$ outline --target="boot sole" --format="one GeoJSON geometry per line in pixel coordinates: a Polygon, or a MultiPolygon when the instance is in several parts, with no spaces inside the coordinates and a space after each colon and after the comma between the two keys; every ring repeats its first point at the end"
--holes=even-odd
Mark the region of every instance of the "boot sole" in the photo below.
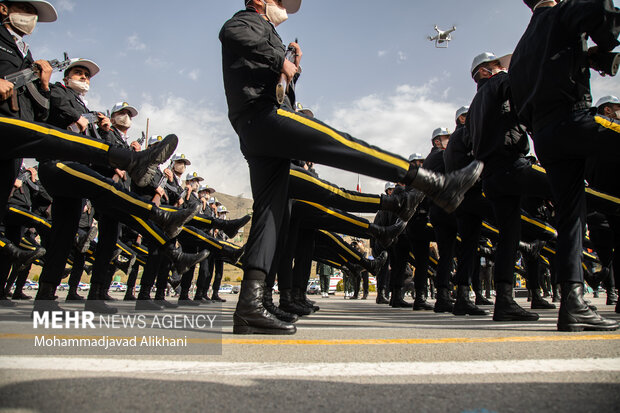
{"type": "Polygon", "coordinates": [[[465,182],[459,191],[457,195],[451,198],[442,208],[449,214],[453,213],[456,210],[463,200],[466,193],[478,180],[484,168],[484,164],[479,163],[473,173],[469,180],[465,182]]]}
{"type": "Polygon", "coordinates": [[[259,327],[238,325],[233,325],[233,334],[246,335],[254,334],[269,335],[291,335],[295,334],[297,330],[295,326],[293,326],[293,329],[272,329],[259,327]]]}
{"type": "Polygon", "coordinates": [[[580,332],[585,331],[616,331],[619,327],[618,325],[612,326],[599,326],[587,324],[577,323],[579,324],[574,324],[562,325],[558,324],[557,327],[558,331],[569,332],[580,332]]]}
{"type": "Polygon", "coordinates": [[[493,319],[493,321],[501,321],[499,322],[508,321],[538,321],[540,316],[532,317],[510,316],[497,316],[497,318],[494,314],[493,319]]]}

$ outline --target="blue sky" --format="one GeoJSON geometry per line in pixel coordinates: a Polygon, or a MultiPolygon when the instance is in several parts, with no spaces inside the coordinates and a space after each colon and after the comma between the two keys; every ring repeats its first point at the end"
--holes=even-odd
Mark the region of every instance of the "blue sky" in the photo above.
{"type": "MultiPolygon", "coordinates": [[[[530,18],[530,12],[522,1],[492,0],[393,0],[382,2],[374,0],[303,0],[301,11],[277,28],[286,44],[298,37],[304,54],[302,60],[303,74],[297,86],[298,99],[322,120],[361,139],[407,157],[412,152],[429,153],[431,130],[441,126],[453,128],[455,109],[471,101],[476,88],[468,73],[473,56],[484,51],[506,54],[513,50],[530,18]],[[457,25],[449,49],[436,49],[425,37],[433,34],[433,24],[445,29],[457,25]]],[[[250,195],[247,167],[238,147],[238,140],[227,119],[221,71],[221,52],[218,34],[223,23],[242,7],[242,0],[188,0],[175,2],[151,0],[78,0],[52,0],[60,15],[56,23],[40,23],[28,40],[36,58],[60,58],[65,50],[72,56],[94,59],[103,71],[93,79],[88,99],[91,110],[107,110],[117,101],[127,101],[141,110],[131,131],[137,138],[150,118],[151,134],[177,133],[180,138],[179,152],[186,153],[193,161],[190,172],[195,170],[207,179],[208,184],[225,193],[250,195]]],[[[321,176],[347,188],[355,188],[357,175],[319,166],[321,176]]],[[[617,79],[596,79],[593,83],[594,95],[620,92],[617,79]]],[[[362,190],[369,192],[381,192],[384,183],[362,176],[362,190]]]]}

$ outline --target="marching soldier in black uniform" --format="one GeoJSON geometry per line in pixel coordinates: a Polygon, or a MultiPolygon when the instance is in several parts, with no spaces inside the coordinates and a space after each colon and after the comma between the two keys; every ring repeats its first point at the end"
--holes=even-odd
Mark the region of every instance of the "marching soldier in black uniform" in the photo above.
{"type": "Polygon", "coordinates": [[[478,91],[470,106],[467,121],[468,132],[471,138],[474,156],[485,163],[485,169],[482,176],[484,193],[491,202],[499,231],[499,239],[496,252],[495,267],[495,283],[497,294],[493,317],[494,321],[538,321],[538,314],[526,311],[515,302],[512,295],[514,284],[514,267],[521,234],[521,205],[523,197],[527,195],[547,199],[552,196],[546,174],[532,167],[532,161],[525,157],[529,152],[529,140],[524,128],[520,125],[510,101],[510,87],[504,61],[488,51],[475,57],[471,67],[471,76],[477,84],[478,91]]]}
{"type": "Polygon", "coordinates": [[[558,321],[559,331],[615,330],[620,326],[617,322],[605,319],[588,307],[583,298],[582,248],[586,218],[586,204],[584,188],[585,160],[591,156],[607,156],[617,163],[620,158],[620,128],[611,118],[591,114],[590,67],[609,73],[613,62],[619,55],[609,54],[619,43],[620,13],[611,0],[553,1],[523,0],[533,11],[532,18],[514,53],[510,66],[510,78],[512,97],[520,119],[532,134],[537,154],[546,170],[554,196],[558,223],[557,270],[562,286],[562,298],[558,321]],[[597,46],[588,49],[587,39],[592,40],[597,46]]]}
{"type": "Polygon", "coordinates": [[[424,170],[411,167],[407,160],[379,149],[338,131],[315,119],[298,113],[291,107],[281,107],[276,97],[276,87],[282,75],[288,85],[300,68],[301,50],[296,43],[289,44],[294,52],[295,64],[285,58],[286,47],[274,28],[287,18],[287,12],[294,13],[298,11],[302,0],[247,0],[245,8],[224,24],[219,37],[222,44],[224,82],[229,110],[229,118],[240,139],[242,151],[249,165],[254,199],[254,210],[252,230],[249,237],[244,265],[244,279],[234,320],[234,333],[268,333],[293,334],[296,328],[291,324],[280,322],[263,308],[262,299],[265,277],[270,271],[279,237],[286,236],[280,231],[287,226],[282,220],[287,216],[289,167],[291,159],[303,159],[406,184],[422,190],[448,209],[455,209],[464,192],[475,182],[481,170],[481,164],[473,164],[468,170],[457,173],[448,178],[424,170]]]}

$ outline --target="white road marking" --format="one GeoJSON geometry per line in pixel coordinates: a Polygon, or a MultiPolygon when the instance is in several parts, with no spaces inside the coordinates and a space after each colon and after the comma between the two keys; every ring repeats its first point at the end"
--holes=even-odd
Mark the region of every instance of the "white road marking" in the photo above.
{"type": "Polygon", "coordinates": [[[129,373],[146,373],[221,376],[274,377],[343,377],[376,376],[400,376],[492,374],[550,373],[601,372],[620,372],[620,358],[612,358],[516,360],[436,362],[336,363],[292,363],[206,362],[85,358],[25,357],[0,357],[0,369],[94,372],[129,373]]]}

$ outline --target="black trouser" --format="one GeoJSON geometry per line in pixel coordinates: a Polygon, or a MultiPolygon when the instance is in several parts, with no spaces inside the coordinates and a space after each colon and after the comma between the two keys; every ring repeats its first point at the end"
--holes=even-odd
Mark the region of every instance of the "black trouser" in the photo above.
{"type": "Polygon", "coordinates": [[[415,215],[409,222],[406,228],[406,235],[409,242],[409,246],[410,250],[413,255],[415,263],[414,284],[416,291],[427,290],[429,274],[428,275],[429,263],[429,247],[430,243],[434,238],[433,230],[428,225],[428,220],[426,214],[415,215]]]}
{"type": "Polygon", "coordinates": [[[602,266],[608,268],[611,272],[610,277],[615,277],[614,286],[620,285],[620,217],[612,215],[607,216],[602,214],[588,214],[588,228],[590,232],[590,238],[594,244],[597,253],[601,262],[602,266]]]}
{"type": "Polygon", "coordinates": [[[576,111],[565,117],[548,122],[544,127],[535,130],[533,138],[537,154],[548,175],[555,202],[558,234],[556,264],[560,282],[583,282],[583,275],[581,254],[583,246],[583,238],[586,222],[586,201],[584,180],[586,159],[591,156],[608,157],[617,161],[620,157],[620,124],[602,116],[592,116],[588,110],[576,111]]]}
{"type": "Polygon", "coordinates": [[[6,211],[5,207],[21,164],[21,158],[32,158],[72,160],[100,165],[106,165],[108,161],[108,153],[110,146],[101,141],[78,134],[73,134],[64,130],[41,123],[27,122],[12,118],[0,117],[0,129],[3,140],[3,150],[0,156],[0,212],[0,222],[6,211]]]}
{"type": "Polygon", "coordinates": [[[331,279],[331,275],[319,274],[321,293],[324,294],[329,294],[330,285],[331,279]]]}
{"type": "Polygon", "coordinates": [[[319,230],[315,232],[314,260],[320,260],[327,263],[339,265],[344,265],[348,263],[361,265],[361,261],[365,259],[359,252],[346,242],[337,234],[323,230],[319,230]]]}
{"type": "Polygon", "coordinates": [[[302,159],[372,176],[389,181],[410,183],[415,175],[415,171],[405,159],[371,146],[348,135],[337,131],[317,120],[287,110],[274,107],[268,107],[257,111],[248,120],[237,125],[236,130],[240,138],[241,149],[249,165],[252,191],[254,199],[254,212],[251,231],[247,242],[244,263],[244,270],[260,270],[266,274],[270,271],[281,230],[282,226],[286,219],[286,211],[288,203],[288,188],[290,168],[290,159],[302,159]]]}
{"type": "MultiPolygon", "coordinates": [[[[390,266],[386,263],[381,269],[378,274],[374,274],[376,275],[377,290],[382,290],[386,291],[389,287],[390,271],[390,266]]],[[[374,258],[379,257],[384,250],[377,250],[373,249],[372,253],[374,258]]],[[[388,262],[389,264],[389,259],[388,262]]]]}
{"type": "Polygon", "coordinates": [[[493,214],[491,204],[482,195],[480,186],[476,186],[468,191],[462,203],[456,212],[457,230],[461,239],[460,246],[457,250],[457,262],[456,281],[459,286],[470,286],[475,278],[474,289],[479,291],[480,287],[479,271],[480,269],[480,257],[478,254],[478,247],[480,238],[482,222],[483,218],[493,214]]]}
{"type": "Polygon", "coordinates": [[[109,273],[110,262],[113,255],[117,248],[116,244],[119,239],[120,229],[120,223],[115,218],[101,214],[98,217],[98,245],[95,254],[95,260],[91,277],[91,283],[102,285],[104,289],[110,286],[111,280],[109,273]]]}
{"type": "Polygon", "coordinates": [[[508,170],[497,170],[483,179],[483,186],[485,194],[492,204],[499,234],[495,259],[495,282],[513,284],[517,249],[521,236],[521,204],[523,196],[533,196],[545,199],[549,199],[551,195],[549,184],[546,174],[533,167],[527,159],[521,158],[513,163],[508,170]]]}
{"type": "Polygon", "coordinates": [[[456,248],[457,224],[455,214],[448,214],[442,209],[433,204],[430,209],[430,218],[435,234],[435,238],[438,246],[439,254],[439,264],[438,262],[435,284],[437,289],[442,288],[449,288],[451,275],[454,268],[455,246],[456,248]]]}
{"type": "Polygon", "coordinates": [[[303,223],[303,228],[316,228],[348,235],[359,238],[369,238],[368,230],[370,222],[363,218],[350,214],[345,211],[335,209],[312,202],[300,200],[294,200],[292,210],[291,217],[298,220],[303,223]]]}
{"type": "Polygon", "coordinates": [[[322,205],[331,207],[350,212],[376,212],[380,209],[381,195],[361,193],[354,191],[350,191],[344,188],[338,187],[330,182],[316,177],[311,174],[302,168],[291,164],[290,173],[290,177],[289,190],[291,198],[311,201],[322,205]]]}
{"type": "Polygon", "coordinates": [[[80,282],[83,272],[85,264],[85,255],[78,251],[74,249],[73,256],[72,267],[68,282],[70,288],[76,289],[80,282]]]}

